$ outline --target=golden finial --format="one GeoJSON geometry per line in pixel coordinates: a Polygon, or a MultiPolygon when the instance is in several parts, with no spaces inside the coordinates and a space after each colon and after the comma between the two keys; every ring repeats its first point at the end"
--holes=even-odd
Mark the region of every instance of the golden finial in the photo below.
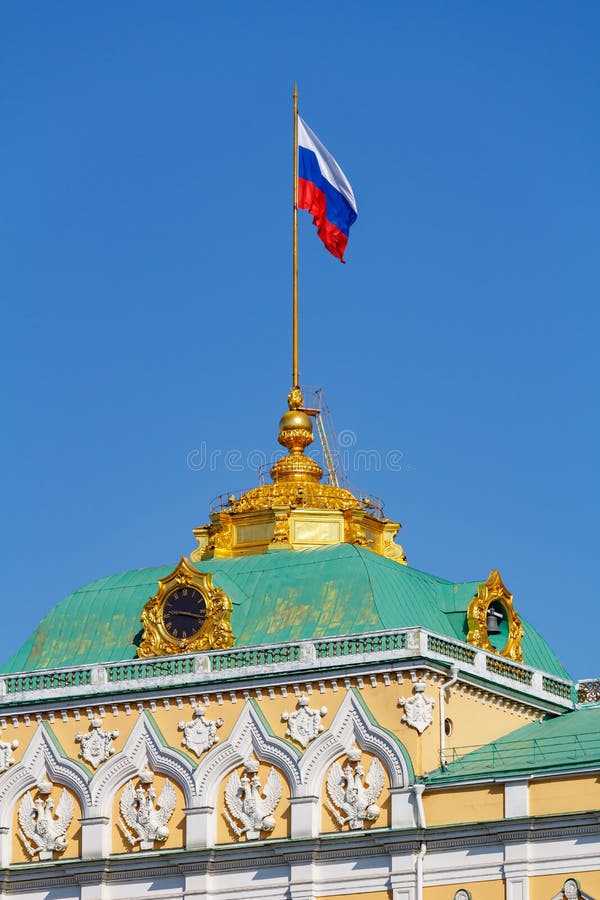
{"type": "Polygon", "coordinates": [[[304,401],[301,389],[299,385],[294,385],[290,390],[288,397],[288,406],[290,410],[299,409],[303,408],[304,404],[304,401]]]}
{"type": "Polygon", "coordinates": [[[304,399],[299,385],[294,385],[289,392],[288,399],[289,411],[282,416],[279,425],[278,442],[289,450],[289,455],[277,461],[271,469],[271,476],[275,482],[290,481],[298,482],[307,481],[315,483],[321,479],[324,470],[311,458],[304,456],[304,449],[314,441],[311,417],[303,410],[304,399]]]}

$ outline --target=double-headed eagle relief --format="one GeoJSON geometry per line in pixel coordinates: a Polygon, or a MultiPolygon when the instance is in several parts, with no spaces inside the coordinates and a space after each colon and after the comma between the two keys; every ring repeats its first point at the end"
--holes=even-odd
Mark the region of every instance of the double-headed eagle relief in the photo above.
{"type": "Polygon", "coordinates": [[[244,762],[245,771],[241,778],[235,770],[228,780],[225,790],[225,801],[227,808],[224,812],[224,816],[232,830],[239,838],[244,833],[248,840],[259,839],[261,831],[270,832],[275,828],[276,822],[273,814],[282,796],[282,781],[275,769],[271,767],[263,791],[258,773],[259,763],[255,758],[249,758],[244,762]],[[240,822],[241,826],[236,823],[235,818],[240,822]]]}
{"type": "Polygon", "coordinates": [[[152,784],[153,774],[150,770],[146,769],[140,774],[138,786],[134,787],[133,779],[128,782],[121,797],[119,806],[122,819],[119,825],[128,842],[133,846],[139,842],[140,850],[152,850],[155,842],[163,842],[170,836],[167,824],[173,813],[176,803],[176,795],[172,784],[167,778],[157,801],[156,792],[152,784]]]}
{"type": "Polygon", "coordinates": [[[348,763],[342,768],[338,762],[332,766],[327,777],[327,793],[331,801],[327,806],[340,826],[347,824],[350,829],[362,829],[365,821],[376,821],[381,811],[375,801],[380,797],[385,781],[385,775],[383,767],[377,758],[373,759],[367,775],[360,763],[361,751],[355,746],[347,752],[348,763]]]}
{"type": "Polygon", "coordinates": [[[42,779],[38,785],[38,795],[34,800],[30,792],[25,793],[18,810],[19,836],[28,855],[32,858],[39,853],[39,860],[52,860],[54,852],[61,853],[67,848],[68,842],[66,835],[74,814],[73,798],[63,788],[55,811],[53,799],[50,795],[53,786],[49,781],[42,779]],[[45,795],[47,799],[41,799],[45,795]]]}

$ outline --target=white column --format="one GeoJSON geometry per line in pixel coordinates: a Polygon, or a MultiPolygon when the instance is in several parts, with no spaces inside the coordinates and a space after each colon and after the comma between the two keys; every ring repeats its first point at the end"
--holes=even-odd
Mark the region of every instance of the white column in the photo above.
{"type": "Polygon", "coordinates": [[[188,900],[207,900],[211,895],[212,879],[206,870],[206,866],[201,866],[199,871],[192,873],[186,872],[184,878],[184,887],[183,896],[188,900]]]}
{"type": "Polygon", "coordinates": [[[80,900],[105,900],[108,896],[108,891],[106,885],[101,881],[94,883],[81,883],[80,888],[80,900]]]}
{"type": "Polygon", "coordinates": [[[390,788],[391,806],[391,828],[410,828],[419,827],[420,823],[417,813],[415,799],[413,795],[413,791],[411,787],[404,787],[400,788],[390,788]]]}
{"type": "Polygon", "coordinates": [[[187,850],[193,850],[202,849],[214,846],[216,842],[216,825],[214,813],[214,807],[205,806],[207,807],[189,807],[184,809],[185,817],[185,829],[186,841],[185,846],[187,850]]]}
{"type": "Polygon", "coordinates": [[[529,880],[527,876],[515,877],[511,877],[507,873],[505,878],[506,884],[506,900],[528,900],[529,894],[528,888],[529,886],[529,880]]]}
{"type": "Polygon", "coordinates": [[[524,817],[529,815],[529,781],[522,779],[506,782],[504,789],[504,812],[505,818],[509,818],[524,817]]]}
{"type": "Polygon", "coordinates": [[[314,838],[319,836],[320,829],[320,817],[321,809],[319,796],[305,796],[290,798],[291,814],[291,838],[296,839],[314,838]]]}
{"type": "Polygon", "coordinates": [[[81,834],[82,859],[95,859],[107,857],[111,851],[110,842],[111,835],[110,828],[110,817],[93,815],[84,817],[79,820],[82,827],[81,834]]]}
{"type": "Polygon", "coordinates": [[[314,884],[314,866],[311,860],[305,861],[290,861],[289,889],[292,900],[316,900],[316,896],[314,884]]]}
{"type": "Polygon", "coordinates": [[[11,845],[12,837],[11,829],[8,827],[2,827],[0,830],[0,868],[7,868],[11,862],[11,853],[12,849],[11,845]]]}
{"type": "Polygon", "coordinates": [[[506,900],[529,900],[529,846],[527,841],[516,843],[507,843],[504,847],[504,860],[503,871],[506,887],[506,900]]]}

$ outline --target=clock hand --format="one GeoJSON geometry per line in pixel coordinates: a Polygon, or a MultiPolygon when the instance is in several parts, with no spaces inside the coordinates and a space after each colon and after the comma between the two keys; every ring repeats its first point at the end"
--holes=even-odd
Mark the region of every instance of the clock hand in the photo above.
{"type": "Polygon", "coordinates": [[[173,616],[186,616],[195,618],[200,619],[206,617],[202,614],[197,614],[181,610],[173,610],[166,613],[165,617],[169,618],[173,616]]]}

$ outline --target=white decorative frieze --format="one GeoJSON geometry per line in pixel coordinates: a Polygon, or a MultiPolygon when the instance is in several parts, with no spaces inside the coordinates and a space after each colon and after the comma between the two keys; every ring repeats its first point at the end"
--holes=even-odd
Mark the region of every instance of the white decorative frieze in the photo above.
{"type": "Polygon", "coordinates": [[[327,777],[327,792],[331,801],[325,801],[340,827],[347,823],[350,829],[362,829],[365,820],[376,821],[381,811],[375,801],[379,798],[386,780],[383,767],[377,758],[373,759],[367,775],[360,763],[361,751],[356,745],[347,752],[348,763],[343,768],[336,762],[331,768],[327,777]]]}
{"type": "Polygon", "coordinates": [[[152,850],[155,842],[164,842],[169,836],[168,822],[171,818],[176,804],[176,795],[172,783],[166,778],[158,800],[152,783],[154,775],[147,767],[140,773],[138,786],[134,787],[133,779],[127,783],[120,800],[121,821],[119,825],[128,842],[133,846],[139,842],[141,850],[152,850]]]}
{"type": "Polygon", "coordinates": [[[413,689],[414,693],[412,697],[406,698],[399,698],[398,704],[405,709],[402,717],[402,721],[414,728],[421,734],[431,725],[433,718],[432,709],[435,702],[433,698],[426,697],[424,693],[426,686],[426,682],[415,682],[413,689]]]}
{"type": "Polygon", "coordinates": [[[205,751],[211,748],[219,739],[216,733],[218,728],[222,726],[224,722],[223,718],[219,718],[212,720],[205,717],[206,709],[200,705],[196,705],[193,716],[193,719],[189,722],[180,721],[178,724],[178,729],[185,732],[182,741],[183,745],[194,752],[198,757],[205,751]]]}
{"type": "Polygon", "coordinates": [[[323,706],[318,710],[309,707],[309,700],[303,693],[298,699],[297,710],[291,713],[284,712],[280,718],[289,725],[285,735],[290,737],[304,748],[324,730],[320,720],[328,713],[327,707],[323,706]]]}
{"type": "Polygon", "coordinates": [[[41,779],[37,786],[38,796],[34,799],[30,792],[25,793],[18,810],[18,834],[28,855],[32,858],[37,854],[40,860],[49,860],[53,858],[53,852],[63,853],[69,844],[66,835],[74,814],[73,798],[63,788],[55,812],[53,799],[50,795],[53,787],[52,783],[46,779],[41,779]]]}
{"type": "Polygon", "coordinates": [[[112,741],[119,735],[119,731],[115,729],[109,732],[102,731],[102,724],[99,718],[95,717],[90,720],[89,732],[86,734],[79,732],[75,735],[75,741],[81,744],[81,749],[78,755],[91,765],[95,769],[103,762],[107,760],[115,751],[112,745],[112,741]]]}
{"type": "Polygon", "coordinates": [[[261,831],[270,832],[275,828],[276,820],[273,814],[281,798],[282,792],[282,780],[276,770],[271,766],[263,791],[258,773],[259,762],[251,757],[244,762],[245,771],[241,778],[235,770],[228,780],[225,790],[225,801],[227,808],[224,812],[224,817],[235,834],[239,837],[244,833],[248,840],[259,839],[261,831]],[[236,823],[236,818],[241,826],[236,823]]]}
{"type": "Polygon", "coordinates": [[[15,761],[12,755],[12,751],[18,747],[19,741],[16,739],[10,742],[4,742],[0,741],[0,773],[6,771],[15,761]]]}

